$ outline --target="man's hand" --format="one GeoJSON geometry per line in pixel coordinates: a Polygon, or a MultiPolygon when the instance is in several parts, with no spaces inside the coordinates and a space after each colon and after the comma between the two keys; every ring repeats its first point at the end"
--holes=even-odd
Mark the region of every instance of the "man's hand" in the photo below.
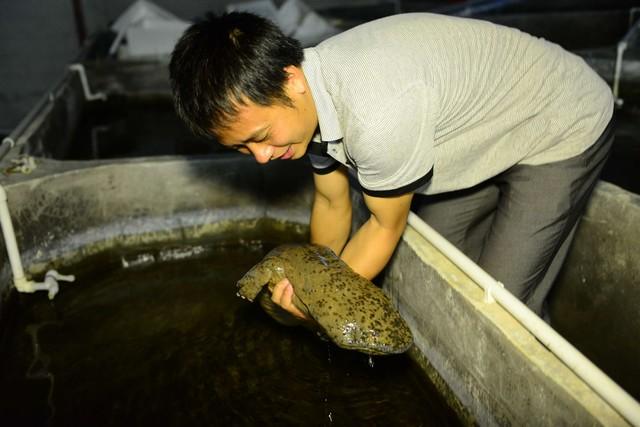
{"type": "Polygon", "coordinates": [[[294,316],[302,320],[309,320],[308,317],[293,304],[294,292],[293,286],[291,284],[288,279],[284,279],[276,284],[271,291],[271,299],[274,303],[294,316]]]}

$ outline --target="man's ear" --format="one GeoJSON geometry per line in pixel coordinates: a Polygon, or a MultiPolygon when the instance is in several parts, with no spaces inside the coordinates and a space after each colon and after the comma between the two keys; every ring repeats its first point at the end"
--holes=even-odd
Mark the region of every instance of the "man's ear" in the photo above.
{"type": "Polygon", "coordinates": [[[289,90],[291,90],[298,94],[302,94],[306,92],[306,81],[302,68],[291,65],[284,68],[284,70],[287,74],[287,80],[286,84],[289,90]]]}

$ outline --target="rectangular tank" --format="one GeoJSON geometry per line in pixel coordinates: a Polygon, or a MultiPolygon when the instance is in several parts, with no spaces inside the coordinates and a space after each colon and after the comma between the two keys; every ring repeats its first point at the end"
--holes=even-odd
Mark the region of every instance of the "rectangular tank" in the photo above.
{"type": "MultiPolygon", "coordinates": [[[[115,63],[89,62],[70,69],[16,129],[2,149],[3,186],[6,190],[18,244],[27,275],[39,281],[46,270],[113,246],[243,233],[250,238],[261,220],[270,219],[307,225],[312,195],[311,171],[306,161],[258,165],[249,158],[217,148],[212,142],[191,140],[177,122],[162,133],[171,135],[168,144],[153,144],[153,133],[137,149],[119,151],[113,147],[126,134],[128,111],[112,123],[102,122],[106,104],[114,109],[167,112],[170,98],[165,64],[153,62],[115,63]],[[181,137],[194,149],[186,152],[177,151],[181,137]]],[[[380,282],[411,327],[417,340],[411,354],[442,388],[467,422],[483,425],[626,425],[630,424],[497,303],[484,303],[482,289],[412,227],[408,227],[392,260],[380,282]]],[[[637,259],[640,252],[640,196],[601,181],[581,225],[566,266],[552,296],[552,325],[580,348],[637,398],[640,323],[636,312],[640,291],[637,259]],[[583,332],[586,327],[606,342],[606,350],[583,332]]],[[[3,304],[14,289],[5,251],[0,252],[0,294],[3,304]]],[[[368,214],[354,190],[354,202],[360,219],[368,214]]],[[[0,318],[6,318],[1,304],[0,318]]]]}

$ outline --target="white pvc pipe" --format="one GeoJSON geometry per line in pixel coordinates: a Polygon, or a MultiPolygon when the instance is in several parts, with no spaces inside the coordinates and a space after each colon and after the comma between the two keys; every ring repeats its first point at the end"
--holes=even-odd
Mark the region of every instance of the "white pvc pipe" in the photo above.
{"type": "Polygon", "coordinates": [[[3,233],[5,243],[16,286],[18,289],[18,284],[21,284],[26,281],[15,236],[15,234],[8,208],[6,191],[0,184],[0,221],[3,233]]]}
{"type": "Polygon", "coordinates": [[[624,52],[628,46],[626,41],[618,42],[617,49],[616,61],[615,65],[612,92],[614,96],[615,101],[618,106],[622,106],[623,100],[619,96],[619,86],[622,69],[624,52]]]}
{"type": "Polygon", "coordinates": [[[612,90],[616,104],[619,108],[623,105],[624,101],[619,95],[619,86],[623,64],[623,55],[628,46],[628,44],[636,35],[636,33],[640,31],[640,20],[634,24],[633,21],[635,13],[640,11],[640,8],[635,7],[630,9],[629,14],[629,29],[623,38],[618,42],[617,47],[616,61],[615,65],[612,90]]]}
{"type": "Polygon", "coordinates": [[[409,212],[408,224],[446,256],[492,297],[574,372],[589,386],[634,426],[640,427],[640,404],[631,396],[539,317],[508,291],[504,287],[448,241],[424,222],[415,213],[409,212]]]}

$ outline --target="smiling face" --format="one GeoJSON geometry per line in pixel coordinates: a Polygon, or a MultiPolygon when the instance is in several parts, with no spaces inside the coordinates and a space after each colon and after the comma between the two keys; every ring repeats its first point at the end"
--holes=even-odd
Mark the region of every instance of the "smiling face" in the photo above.
{"type": "Polygon", "coordinates": [[[308,84],[301,69],[293,65],[285,68],[289,76],[285,84],[285,92],[292,102],[292,106],[279,103],[269,106],[263,106],[247,101],[245,105],[240,105],[236,116],[226,127],[217,132],[218,139],[222,145],[239,151],[245,154],[252,154],[258,163],[264,163],[277,159],[299,159],[304,155],[318,125],[317,113],[308,84]]]}

